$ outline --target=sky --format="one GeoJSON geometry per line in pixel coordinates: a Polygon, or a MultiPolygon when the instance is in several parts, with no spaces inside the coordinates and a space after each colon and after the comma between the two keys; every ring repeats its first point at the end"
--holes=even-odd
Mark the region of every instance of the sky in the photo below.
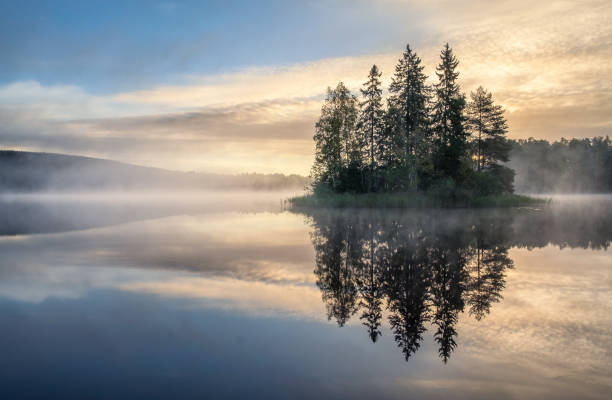
{"type": "Polygon", "coordinates": [[[314,155],[312,136],[327,87],[342,81],[356,94],[374,63],[382,70],[384,87],[388,87],[396,64],[407,43],[418,53],[432,82],[442,46],[448,42],[459,59],[460,85],[466,94],[481,85],[493,93],[494,99],[505,108],[510,128],[509,137],[549,139],[612,135],[612,2],[596,0],[572,1],[401,0],[203,1],[4,1],[0,1],[0,149],[43,151],[108,158],[138,164],[187,171],[229,173],[251,172],[308,174],[314,155]]]}

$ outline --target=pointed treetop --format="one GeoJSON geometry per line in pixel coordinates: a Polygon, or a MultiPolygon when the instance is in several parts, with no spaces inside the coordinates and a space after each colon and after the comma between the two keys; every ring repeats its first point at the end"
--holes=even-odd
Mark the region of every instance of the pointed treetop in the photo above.
{"type": "MultiPolygon", "coordinates": [[[[459,64],[458,60],[455,56],[451,47],[447,42],[442,50],[440,55],[441,61],[437,68],[438,71],[450,70],[454,70],[459,64]]],[[[458,76],[458,72],[456,75],[458,76]]]]}

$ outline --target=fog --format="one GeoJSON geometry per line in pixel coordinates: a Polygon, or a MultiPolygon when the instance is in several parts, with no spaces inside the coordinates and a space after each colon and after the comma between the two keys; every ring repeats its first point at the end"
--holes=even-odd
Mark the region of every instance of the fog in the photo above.
{"type": "Polygon", "coordinates": [[[612,193],[612,142],[609,137],[595,137],[590,139],[576,139],[568,140],[564,139],[550,143],[545,140],[537,140],[533,139],[513,141],[508,166],[515,171],[515,189],[522,193],[612,193]]]}
{"type": "Polygon", "coordinates": [[[121,191],[144,192],[143,196],[152,191],[165,192],[171,191],[175,193],[189,191],[226,190],[301,190],[310,182],[307,178],[296,175],[246,173],[237,175],[226,175],[176,171],[132,165],[109,160],[59,154],[0,151],[0,192],[64,192],[121,191]]]}
{"type": "Polygon", "coordinates": [[[0,193],[0,235],[9,235],[57,232],[86,229],[123,223],[179,215],[210,214],[224,212],[280,212],[285,206],[288,198],[302,194],[304,190],[296,189],[290,190],[251,191],[242,189],[233,190],[147,191],[101,191],[18,193],[0,193]]]}

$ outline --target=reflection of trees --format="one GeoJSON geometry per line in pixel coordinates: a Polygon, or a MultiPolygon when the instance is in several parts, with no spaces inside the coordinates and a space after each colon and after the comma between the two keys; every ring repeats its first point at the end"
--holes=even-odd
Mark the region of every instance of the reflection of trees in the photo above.
{"type": "Polygon", "coordinates": [[[524,247],[529,249],[546,246],[550,244],[563,248],[608,249],[612,240],[612,214],[609,210],[612,204],[609,195],[602,199],[559,205],[541,210],[536,210],[521,213],[515,217],[513,223],[515,232],[513,244],[519,247],[524,247]]]}
{"type": "Polygon", "coordinates": [[[368,224],[366,228],[366,237],[362,247],[363,251],[357,277],[357,284],[360,289],[361,301],[359,304],[362,309],[361,319],[363,324],[367,327],[369,336],[374,343],[381,334],[380,329],[382,317],[382,300],[383,290],[381,278],[380,261],[380,257],[382,250],[380,247],[380,238],[378,238],[377,232],[372,224],[368,224]]]}
{"type": "Polygon", "coordinates": [[[407,360],[419,349],[427,325],[431,325],[441,358],[446,362],[456,346],[456,327],[460,313],[466,309],[479,320],[489,312],[492,304],[500,300],[505,283],[505,270],[512,267],[512,262],[508,256],[509,231],[511,224],[508,219],[467,213],[458,218],[448,219],[425,214],[361,213],[338,212],[312,215],[313,230],[312,239],[316,254],[315,272],[330,319],[334,318],[341,327],[354,315],[358,314],[372,341],[376,341],[380,334],[384,303],[389,314],[388,319],[394,338],[407,360]]]}
{"type": "Polygon", "coordinates": [[[483,219],[478,226],[473,226],[473,253],[466,267],[469,277],[467,284],[468,292],[466,302],[470,307],[469,311],[478,321],[489,313],[492,303],[497,302],[502,298],[501,293],[505,286],[505,270],[514,266],[508,255],[508,246],[510,229],[506,228],[511,224],[513,219],[507,215],[502,217],[496,216],[483,219]]]}
{"type": "Polygon", "coordinates": [[[430,287],[432,302],[435,311],[431,319],[436,328],[434,337],[439,346],[439,353],[445,363],[456,345],[455,338],[457,334],[455,326],[458,321],[458,315],[464,307],[463,295],[465,288],[466,273],[464,269],[465,263],[465,255],[460,249],[452,248],[446,248],[435,246],[432,252],[431,266],[433,275],[430,287]]]}
{"type": "Polygon", "coordinates": [[[404,230],[402,224],[394,222],[389,231],[385,273],[384,277],[388,307],[390,312],[389,321],[395,340],[401,348],[406,360],[419,348],[422,335],[426,331],[424,324],[428,316],[428,304],[429,294],[427,289],[430,281],[430,272],[426,264],[427,257],[425,241],[428,239],[418,230],[404,230]]]}
{"type": "Polygon", "coordinates": [[[359,260],[355,256],[355,252],[360,249],[359,244],[354,242],[356,229],[351,226],[345,226],[341,220],[333,219],[314,234],[312,238],[316,253],[316,266],[315,273],[318,278],[317,284],[323,294],[323,300],[326,305],[329,319],[335,318],[339,326],[343,326],[356,311],[358,294],[355,279],[355,263],[359,260]]]}

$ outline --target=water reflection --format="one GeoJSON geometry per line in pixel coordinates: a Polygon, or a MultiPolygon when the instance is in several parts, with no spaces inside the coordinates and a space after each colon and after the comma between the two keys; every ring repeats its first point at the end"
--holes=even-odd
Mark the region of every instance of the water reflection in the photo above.
{"type": "Polygon", "coordinates": [[[429,329],[437,345],[440,358],[446,363],[456,347],[457,325],[460,314],[465,311],[478,321],[489,314],[493,305],[502,299],[506,273],[514,264],[508,252],[511,247],[540,248],[551,243],[563,248],[567,246],[597,249],[608,249],[612,235],[611,217],[606,204],[591,203],[587,210],[574,206],[540,209],[467,211],[455,210],[420,212],[334,211],[309,213],[308,218],[313,230],[311,237],[316,256],[315,276],[327,310],[327,317],[343,327],[354,315],[363,323],[373,343],[379,338],[384,314],[387,319],[395,340],[407,361],[419,348],[429,329]]]}
{"type": "Polygon", "coordinates": [[[0,367],[0,398],[23,398],[24,387],[37,399],[54,390],[65,399],[70,388],[104,387],[101,397],[114,398],[124,389],[148,399],[157,396],[182,398],[247,397],[255,392],[266,398],[306,397],[329,398],[498,398],[509,392],[520,398],[580,398],[585,392],[593,398],[608,398],[612,383],[609,362],[612,343],[610,252],[606,251],[612,238],[611,197],[607,201],[555,206],[539,210],[329,211],[305,215],[278,211],[278,197],[251,212],[251,197],[218,207],[196,200],[188,202],[105,201],[96,206],[71,199],[34,204],[25,225],[14,200],[0,205],[0,220],[13,221],[12,229],[0,230],[0,347],[6,360],[0,367]],[[49,379],[32,386],[32,377],[49,379]]]}
{"type": "Polygon", "coordinates": [[[446,362],[456,346],[456,326],[460,313],[466,309],[479,320],[489,312],[492,304],[500,300],[505,283],[505,270],[514,266],[507,254],[511,229],[510,216],[475,214],[466,219],[446,219],[426,213],[414,214],[336,212],[311,214],[312,240],[316,253],[315,275],[330,319],[335,319],[341,327],[356,313],[374,343],[379,336],[384,310],[396,341],[407,361],[419,348],[428,323],[432,326],[440,357],[446,362]]]}

